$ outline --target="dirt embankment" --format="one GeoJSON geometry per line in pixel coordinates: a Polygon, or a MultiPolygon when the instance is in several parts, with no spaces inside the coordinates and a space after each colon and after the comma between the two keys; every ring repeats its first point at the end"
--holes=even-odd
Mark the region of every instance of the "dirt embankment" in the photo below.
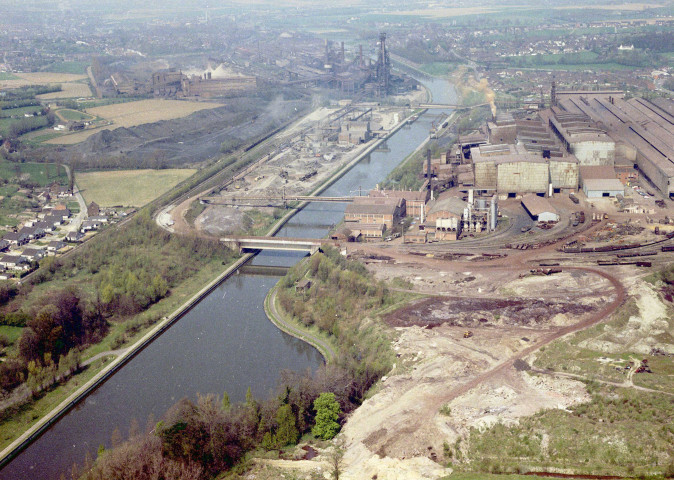
{"type": "Polygon", "coordinates": [[[85,168],[137,168],[178,167],[197,164],[220,154],[223,143],[237,146],[255,138],[260,137],[307,109],[307,102],[300,100],[272,102],[273,106],[258,99],[238,99],[229,101],[224,107],[200,111],[183,118],[157,122],[129,128],[104,129],[79,144],[67,147],[43,148],[36,152],[56,161],[63,158],[72,158],[85,168]]]}

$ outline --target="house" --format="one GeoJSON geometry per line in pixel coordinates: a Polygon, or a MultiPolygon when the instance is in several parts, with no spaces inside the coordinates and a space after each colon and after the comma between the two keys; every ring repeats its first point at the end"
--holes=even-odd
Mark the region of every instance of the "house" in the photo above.
{"type": "Polygon", "coordinates": [[[14,255],[3,255],[0,259],[0,265],[10,270],[29,270],[30,268],[29,262],[23,257],[14,255]]]}
{"type": "Polygon", "coordinates": [[[51,233],[54,229],[54,225],[47,222],[43,220],[44,221],[39,221],[34,223],[33,227],[40,228],[46,232],[47,233],[51,233]]]}
{"type": "Polygon", "coordinates": [[[92,221],[96,221],[100,223],[108,223],[108,217],[105,215],[95,215],[97,216],[92,216],[88,217],[88,220],[92,221]]]}
{"type": "Polygon", "coordinates": [[[57,252],[67,246],[66,242],[60,241],[50,241],[46,248],[48,254],[53,254],[57,252]]]}
{"type": "Polygon", "coordinates": [[[63,220],[67,220],[71,215],[72,214],[70,210],[63,204],[59,204],[54,207],[52,211],[52,215],[56,215],[60,216],[63,220]]]}
{"type": "Polygon", "coordinates": [[[10,244],[11,246],[10,242],[4,239],[0,239],[0,252],[4,252],[9,250],[10,244]]]}
{"type": "Polygon", "coordinates": [[[25,258],[31,262],[35,260],[39,260],[45,256],[45,251],[40,248],[25,248],[21,254],[21,256],[25,258]]]}
{"type": "Polygon", "coordinates": [[[61,225],[65,222],[61,216],[51,214],[53,215],[46,216],[43,221],[48,224],[50,224],[53,228],[61,225]]]}
{"type": "Polygon", "coordinates": [[[100,214],[100,209],[99,205],[92,201],[87,207],[87,214],[89,217],[94,216],[96,216],[100,214]]]}
{"type": "Polygon", "coordinates": [[[44,250],[35,248],[27,248],[22,251],[21,257],[26,258],[30,262],[42,259],[45,255],[44,250]]]}
{"type": "Polygon", "coordinates": [[[41,238],[45,236],[45,232],[42,228],[36,227],[23,227],[18,233],[26,235],[30,240],[37,239],[41,238]]]}
{"type": "Polygon", "coordinates": [[[15,245],[20,246],[26,244],[30,239],[26,234],[17,232],[7,232],[2,238],[11,244],[11,245],[15,245]]]}
{"type": "Polygon", "coordinates": [[[98,230],[100,227],[100,222],[92,220],[86,220],[82,223],[80,231],[82,232],[93,231],[98,230]]]}
{"type": "Polygon", "coordinates": [[[64,198],[69,196],[73,194],[67,186],[59,185],[56,181],[49,186],[49,191],[52,197],[55,197],[64,198]]]}
{"type": "Polygon", "coordinates": [[[74,232],[68,232],[66,235],[65,240],[68,242],[82,242],[84,238],[84,234],[76,231],[74,232]]]}

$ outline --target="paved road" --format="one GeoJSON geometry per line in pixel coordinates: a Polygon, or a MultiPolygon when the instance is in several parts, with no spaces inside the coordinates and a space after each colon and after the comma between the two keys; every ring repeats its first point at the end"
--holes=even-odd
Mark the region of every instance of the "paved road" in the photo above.
{"type": "Polygon", "coordinates": [[[276,302],[276,297],[278,289],[274,288],[272,292],[267,305],[266,312],[271,321],[281,330],[306,342],[318,349],[321,354],[325,357],[326,363],[328,363],[336,358],[336,353],[330,345],[318,337],[302,329],[290,324],[284,320],[282,315],[278,310],[276,302]]]}

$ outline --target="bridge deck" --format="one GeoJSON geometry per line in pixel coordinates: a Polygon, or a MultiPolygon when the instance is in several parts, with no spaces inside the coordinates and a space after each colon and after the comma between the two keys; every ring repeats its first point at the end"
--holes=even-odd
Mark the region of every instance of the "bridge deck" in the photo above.
{"type": "Polygon", "coordinates": [[[323,239],[294,238],[286,237],[270,237],[248,236],[230,236],[220,238],[221,242],[228,244],[240,250],[248,249],[249,250],[272,250],[295,251],[306,251],[313,254],[319,250],[324,245],[336,245],[334,241],[323,239]]]}

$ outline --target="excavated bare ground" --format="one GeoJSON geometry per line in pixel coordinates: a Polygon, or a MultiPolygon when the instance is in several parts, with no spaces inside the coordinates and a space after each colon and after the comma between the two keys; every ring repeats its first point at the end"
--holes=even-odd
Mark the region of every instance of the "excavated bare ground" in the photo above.
{"type": "Polygon", "coordinates": [[[505,325],[540,325],[549,323],[552,318],[559,314],[578,316],[594,311],[599,307],[592,305],[585,305],[575,301],[565,301],[522,298],[456,298],[434,297],[421,300],[400,309],[388,315],[384,319],[387,324],[394,327],[408,327],[414,325],[432,328],[442,324],[467,327],[505,325]]]}
{"type": "Polygon", "coordinates": [[[528,375],[527,355],[557,338],[605,318],[624,301],[625,291],[614,277],[597,269],[572,267],[560,274],[548,276],[528,276],[526,268],[496,266],[486,269],[470,269],[465,263],[420,261],[413,264],[403,255],[392,254],[396,263],[384,263],[377,267],[377,278],[398,278],[410,282],[416,291],[449,290],[452,296],[428,298],[387,315],[386,320],[400,335],[394,346],[397,356],[396,364],[389,376],[382,379],[377,392],[350,416],[341,433],[347,447],[343,479],[377,478],[381,480],[416,479],[436,479],[451,472],[443,466],[443,441],[452,444],[460,437],[465,437],[471,427],[484,428],[499,422],[507,424],[546,408],[565,408],[588,400],[585,386],[576,380],[528,375]],[[451,409],[451,415],[441,413],[443,404],[451,409]],[[474,336],[463,338],[468,325],[474,336]],[[534,293],[539,296],[532,299],[525,295],[534,293]],[[488,323],[491,327],[472,327],[488,323]]]}

